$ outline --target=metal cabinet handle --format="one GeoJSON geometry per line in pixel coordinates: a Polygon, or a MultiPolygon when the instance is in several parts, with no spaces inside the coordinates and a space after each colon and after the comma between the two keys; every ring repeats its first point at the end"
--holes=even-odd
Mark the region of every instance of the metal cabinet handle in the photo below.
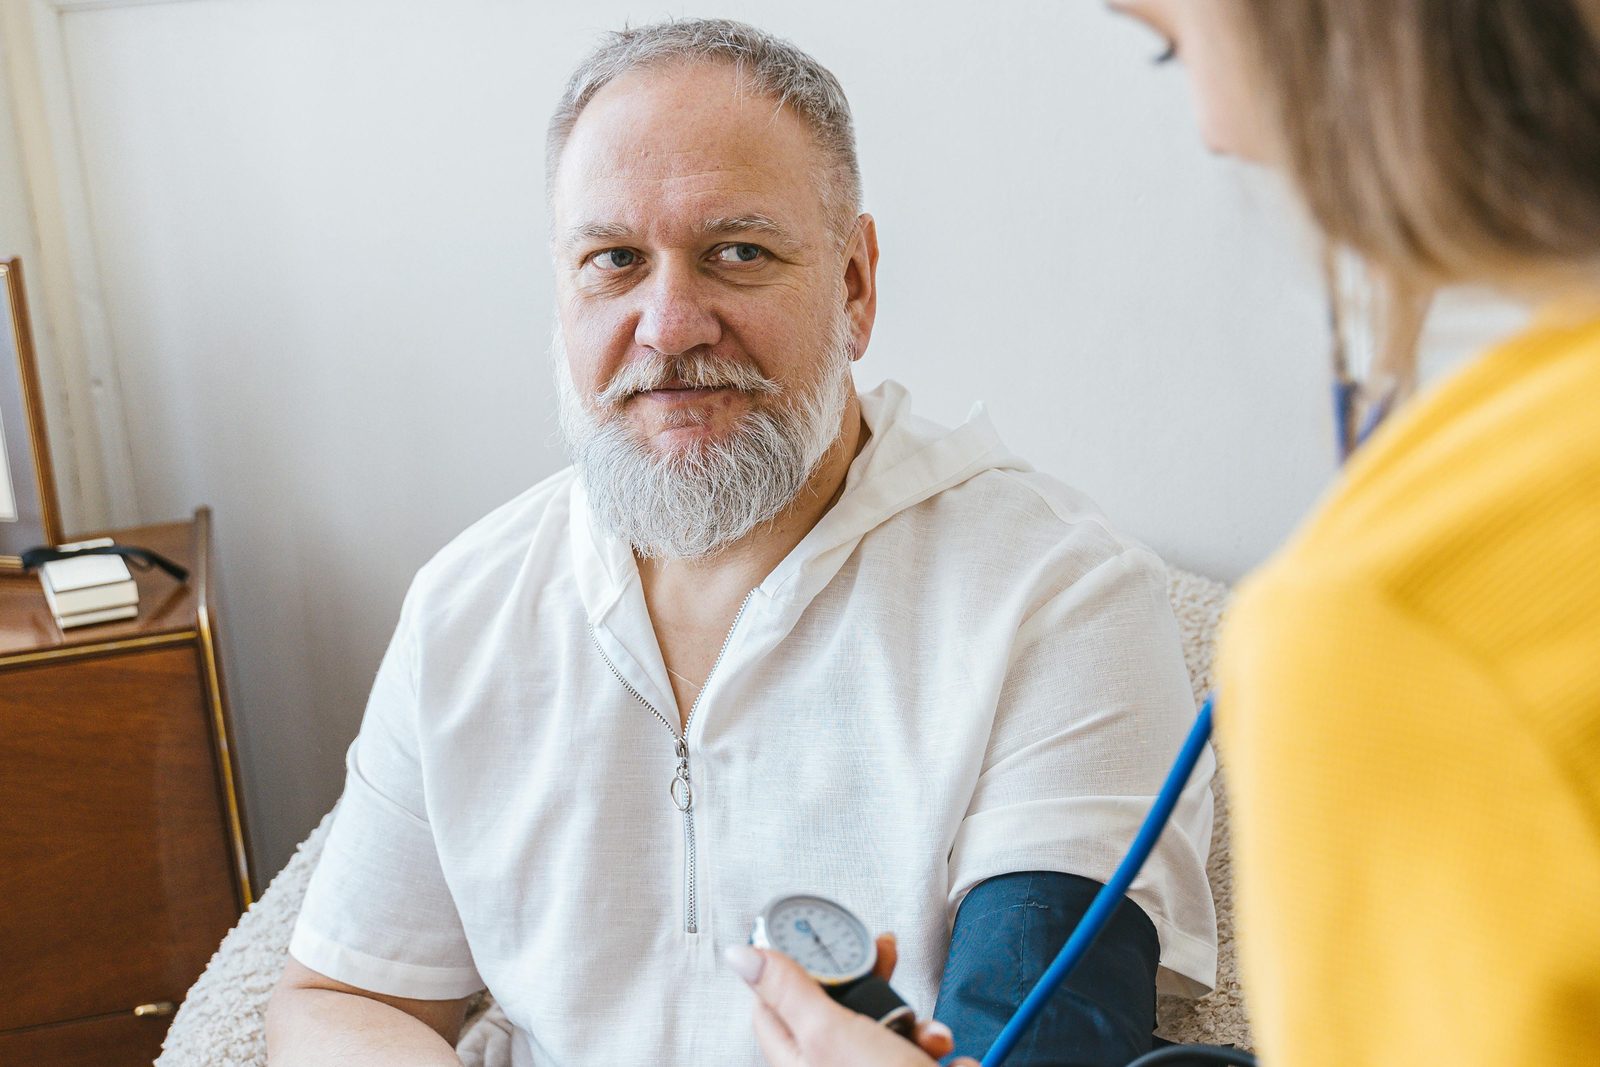
{"type": "Polygon", "coordinates": [[[133,1010],[133,1014],[137,1017],[154,1017],[169,1016],[175,1013],[176,1007],[172,1002],[164,1001],[137,1005],[133,1010]]]}

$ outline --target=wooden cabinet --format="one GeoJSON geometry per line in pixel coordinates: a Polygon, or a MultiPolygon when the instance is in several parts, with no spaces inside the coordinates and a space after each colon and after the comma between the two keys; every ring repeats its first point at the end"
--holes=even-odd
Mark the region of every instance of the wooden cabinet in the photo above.
{"type": "Polygon", "coordinates": [[[147,1066],[157,1053],[173,1009],[252,896],[229,717],[219,663],[208,510],[201,509],[191,522],[113,532],[118,542],[151,548],[191,568],[189,582],[182,586],[160,571],[139,572],[140,618],[63,632],[55,626],[35,578],[0,579],[0,1065],[147,1066]]]}

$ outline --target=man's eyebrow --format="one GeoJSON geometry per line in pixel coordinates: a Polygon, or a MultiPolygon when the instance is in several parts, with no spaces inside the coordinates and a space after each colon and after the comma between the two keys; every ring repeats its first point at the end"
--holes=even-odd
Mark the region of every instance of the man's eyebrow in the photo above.
{"type": "MultiPolygon", "coordinates": [[[[696,225],[696,232],[703,237],[733,236],[752,233],[760,234],[788,250],[797,250],[803,246],[803,242],[772,217],[761,213],[750,213],[738,215],[711,217],[696,225]]],[[[635,235],[631,228],[620,223],[587,222],[568,228],[561,236],[561,244],[566,247],[597,242],[620,242],[632,239],[635,235]]]]}
{"type": "Polygon", "coordinates": [[[608,223],[590,222],[571,227],[562,234],[561,243],[566,246],[595,241],[619,241],[629,239],[634,233],[629,227],[619,223],[608,223]]]}
{"type": "Polygon", "coordinates": [[[714,217],[704,220],[698,227],[699,232],[706,236],[729,236],[745,233],[758,233],[773,239],[774,243],[780,244],[792,249],[800,247],[803,243],[781,224],[769,216],[757,212],[739,215],[714,217]]]}

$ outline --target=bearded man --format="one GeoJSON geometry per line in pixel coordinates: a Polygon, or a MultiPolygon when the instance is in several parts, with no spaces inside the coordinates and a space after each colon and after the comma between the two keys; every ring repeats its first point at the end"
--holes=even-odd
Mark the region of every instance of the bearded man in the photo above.
{"type": "MultiPolygon", "coordinates": [[[[1113,531],[1088,501],[1009,455],[981,415],[952,431],[915,418],[897,385],[857,396],[850,366],[866,352],[876,312],[877,233],[864,213],[849,108],[835,78],[798,48],[737,23],[707,19],[614,33],[576,72],[550,126],[548,183],[559,308],[553,367],[573,465],[470,527],[416,576],[349,758],[346,790],[303,909],[268,1020],[273,1063],[451,1063],[466,997],[487,987],[512,1021],[518,1065],[753,1065],[761,1061],[744,1016],[748,996],[720,953],[746,940],[760,906],[784,891],[821,893],[899,936],[896,987],[918,1013],[958,1016],[958,1035],[996,1028],[1130,842],[1194,711],[1160,561],[1113,531]]],[[[1208,764],[1185,796],[1179,814],[1059,1021],[1108,1058],[1149,1044],[1156,982],[1201,989],[1213,980],[1216,932],[1204,870],[1211,820],[1208,764]]]]}

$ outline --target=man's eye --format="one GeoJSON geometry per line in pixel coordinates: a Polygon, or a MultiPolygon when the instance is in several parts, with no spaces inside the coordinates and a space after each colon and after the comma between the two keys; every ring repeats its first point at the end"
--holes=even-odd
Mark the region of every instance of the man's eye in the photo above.
{"type": "Polygon", "coordinates": [[[717,251],[716,257],[720,262],[746,264],[753,263],[765,258],[767,254],[765,250],[759,246],[752,244],[732,244],[723,247],[717,251]]]}
{"type": "Polygon", "coordinates": [[[638,258],[637,254],[627,249],[608,249],[592,256],[590,262],[600,270],[618,270],[627,268],[635,264],[638,258]]]}

